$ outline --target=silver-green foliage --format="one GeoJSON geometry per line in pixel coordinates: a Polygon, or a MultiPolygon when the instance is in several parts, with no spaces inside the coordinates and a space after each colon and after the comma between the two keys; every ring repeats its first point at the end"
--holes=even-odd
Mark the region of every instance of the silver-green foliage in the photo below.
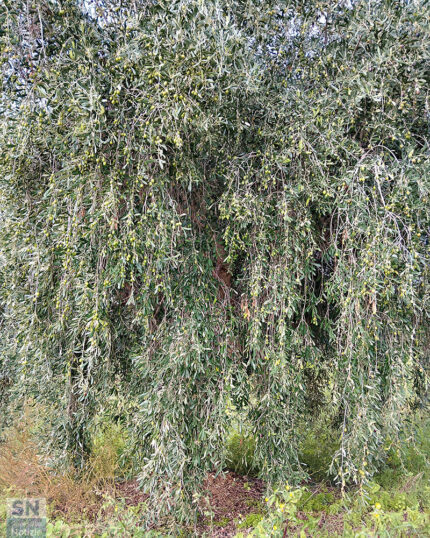
{"type": "Polygon", "coordinates": [[[194,0],[95,2],[4,0],[1,7],[0,246],[3,345],[0,369],[13,401],[28,395],[52,404],[58,416],[51,438],[79,464],[89,447],[88,427],[110,398],[128,402],[117,411],[132,437],[144,487],[156,498],[155,509],[181,510],[193,502],[192,491],[208,470],[221,466],[222,443],[228,424],[227,401],[245,412],[256,436],[255,463],[269,482],[303,476],[298,456],[299,426],[321,408],[329,409],[341,440],[331,468],[340,483],[362,482],[375,471],[384,455],[385,442],[398,440],[408,413],[425,393],[429,254],[429,8],[427,2],[379,0],[348,2],[194,0]]]}

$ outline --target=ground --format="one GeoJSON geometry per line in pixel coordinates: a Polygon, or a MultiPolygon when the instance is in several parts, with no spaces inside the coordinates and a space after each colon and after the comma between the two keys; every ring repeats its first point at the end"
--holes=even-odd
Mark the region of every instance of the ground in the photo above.
{"type": "MultiPolygon", "coordinates": [[[[218,476],[213,473],[209,474],[205,484],[206,490],[206,497],[209,501],[209,510],[207,505],[202,505],[202,512],[212,512],[212,519],[208,517],[201,521],[196,529],[198,535],[214,538],[232,538],[240,531],[246,534],[249,529],[246,528],[247,517],[253,514],[255,518],[264,511],[265,505],[264,497],[265,485],[262,480],[250,477],[243,476],[233,472],[226,472],[218,476]]],[[[127,506],[135,506],[146,500],[147,496],[140,490],[136,480],[122,482],[115,487],[115,496],[124,500],[127,506]]],[[[329,514],[320,512],[321,519],[318,528],[330,536],[342,532],[343,526],[343,514],[329,514]]],[[[321,484],[310,488],[313,494],[318,494],[321,488],[321,484]]],[[[308,516],[303,512],[298,512],[298,518],[305,520],[308,516]]],[[[337,496],[339,492],[334,488],[330,488],[337,496]]]]}

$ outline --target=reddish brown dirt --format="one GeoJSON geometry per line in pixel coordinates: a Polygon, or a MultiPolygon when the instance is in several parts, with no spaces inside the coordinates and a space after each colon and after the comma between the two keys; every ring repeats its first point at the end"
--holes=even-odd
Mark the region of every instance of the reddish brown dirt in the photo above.
{"type": "MultiPolygon", "coordinates": [[[[232,537],[237,533],[236,522],[250,513],[261,513],[261,504],[263,500],[264,484],[261,480],[242,476],[232,472],[227,472],[217,476],[213,473],[209,474],[205,484],[204,496],[206,500],[201,503],[202,513],[212,513],[212,522],[209,516],[201,520],[194,532],[199,535],[204,534],[213,538],[232,537]]],[[[115,498],[124,500],[127,505],[134,506],[146,500],[148,496],[140,490],[136,480],[116,484],[114,493],[115,498]]]]}
{"type": "Polygon", "coordinates": [[[119,499],[123,499],[127,506],[136,506],[140,503],[143,503],[148,497],[148,495],[142,491],[139,487],[137,480],[129,480],[115,485],[115,497],[119,499]]]}
{"type": "MultiPolygon", "coordinates": [[[[205,484],[205,500],[201,504],[202,513],[212,513],[212,521],[209,516],[202,520],[194,530],[193,534],[209,536],[213,538],[233,538],[238,531],[236,524],[250,513],[261,513],[264,506],[264,484],[262,480],[241,476],[231,471],[217,476],[213,473],[209,474],[205,484]]],[[[140,490],[136,480],[124,482],[115,486],[115,498],[124,500],[127,505],[134,506],[146,500],[148,496],[140,490]]],[[[322,512],[318,529],[330,535],[341,535],[343,530],[343,515],[328,515],[322,512]]],[[[298,530],[292,527],[288,531],[287,536],[295,536],[298,530]]],[[[298,512],[298,518],[306,521],[307,515],[303,512],[298,512]]],[[[247,529],[240,529],[245,535],[247,529]]],[[[306,535],[310,538],[312,535],[307,531],[306,535]]]]}
{"type": "Polygon", "coordinates": [[[209,518],[203,526],[196,531],[209,531],[211,537],[230,537],[235,535],[236,531],[236,521],[251,513],[261,513],[261,507],[262,497],[264,493],[264,484],[261,480],[242,476],[232,472],[228,472],[223,475],[216,476],[212,474],[209,475],[205,484],[210,507],[213,514],[212,525],[209,518]]]}

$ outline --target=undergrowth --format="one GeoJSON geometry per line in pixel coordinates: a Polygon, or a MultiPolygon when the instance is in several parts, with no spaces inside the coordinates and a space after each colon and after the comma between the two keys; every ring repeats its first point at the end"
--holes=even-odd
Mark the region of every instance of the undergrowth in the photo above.
{"type": "MultiPolygon", "coordinates": [[[[343,497],[340,490],[327,479],[327,471],[335,442],[328,434],[316,429],[304,436],[302,451],[312,480],[297,487],[281,485],[264,500],[251,499],[247,503],[252,512],[232,520],[224,516],[212,522],[203,532],[203,536],[211,536],[211,529],[222,528],[234,524],[237,538],[248,536],[256,538],[269,536],[282,537],[287,529],[287,536],[311,536],[378,537],[425,536],[430,534],[430,473],[428,462],[430,451],[430,419],[417,418],[418,444],[405,444],[402,452],[394,445],[387,447],[385,464],[364,489],[348,489],[343,497]]],[[[92,437],[92,452],[86,468],[78,474],[56,467],[51,459],[40,451],[37,441],[39,428],[36,409],[28,407],[17,425],[3,432],[0,454],[0,533],[5,530],[5,501],[7,497],[24,496],[38,496],[47,498],[48,514],[47,537],[113,537],[190,536],[195,534],[195,528],[178,528],[173,520],[166,519],[160,528],[149,530],[145,527],[147,507],[143,501],[131,507],[116,489],[117,479],[126,477],[130,469],[126,455],[127,434],[118,423],[104,422],[94,429],[92,437]]],[[[259,473],[253,459],[255,444],[252,436],[233,431],[226,443],[226,464],[236,473],[250,475],[259,473]]]]}

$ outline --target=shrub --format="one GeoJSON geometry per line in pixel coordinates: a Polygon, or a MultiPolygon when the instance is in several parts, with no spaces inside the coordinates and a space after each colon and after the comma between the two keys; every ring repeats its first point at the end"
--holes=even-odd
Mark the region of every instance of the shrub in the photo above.
{"type": "Polygon", "coordinates": [[[330,466],[334,455],[339,446],[338,437],[340,436],[327,424],[328,420],[324,417],[310,427],[304,429],[304,438],[301,444],[299,455],[301,463],[305,465],[306,470],[312,480],[317,482],[327,480],[330,466]]]}
{"type": "Polygon", "coordinates": [[[255,438],[251,435],[242,434],[237,432],[233,432],[228,439],[226,445],[226,468],[240,474],[251,476],[256,474],[258,470],[254,462],[255,442],[255,438]]]}
{"type": "Polygon", "coordinates": [[[88,464],[88,471],[90,475],[99,480],[111,480],[125,475],[131,466],[131,462],[126,456],[125,452],[128,438],[125,430],[119,423],[111,422],[107,422],[98,428],[92,439],[91,454],[88,464]]]}

